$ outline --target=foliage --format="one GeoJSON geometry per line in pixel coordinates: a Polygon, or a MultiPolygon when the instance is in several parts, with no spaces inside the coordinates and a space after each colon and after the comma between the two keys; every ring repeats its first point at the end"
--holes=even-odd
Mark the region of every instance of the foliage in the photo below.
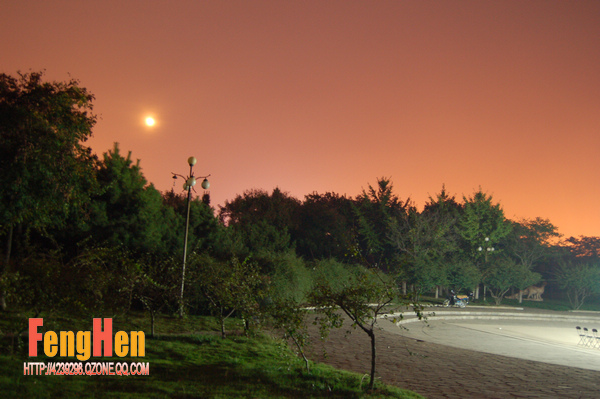
{"type": "Polygon", "coordinates": [[[269,278],[269,298],[274,301],[283,300],[290,300],[296,303],[305,303],[308,295],[312,288],[313,282],[313,278],[304,261],[292,251],[279,253],[263,252],[258,256],[254,258],[256,264],[260,267],[261,273],[269,278]]]}
{"type": "Polygon", "coordinates": [[[247,246],[251,252],[255,253],[263,249],[269,251],[279,252],[289,250],[293,245],[291,233],[297,229],[300,201],[283,192],[279,188],[275,188],[271,195],[261,190],[250,190],[230,201],[226,201],[225,205],[220,207],[219,218],[224,224],[241,232],[247,246]]]}
{"type": "Polygon", "coordinates": [[[352,327],[358,327],[368,335],[371,341],[371,367],[369,389],[373,389],[375,381],[376,361],[376,352],[375,331],[377,318],[388,305],[398,297],[395,286],[391,280],[379,270],[373,270],[363,269],[359,274],[345,281],[341,289],[335,288],[326,280],[319,280],[311,296],[311,301],[324,316],[316,320],[321,324],[322,332],[332,327],[342,327],[343,319],[339,313],[340,308],[352,322],[352,327]]]}
{"type": "Polygon", "coordinates": [[[178,278],[181,265],[179,260],[171,257],[165,258],[156,256],[149,254],[145,254],[137,263],[137,273],[134,290],[134,297],[142,303],[144,307],[149,313],[151,320],[150,336],[155,337],[155,324],[158,314],[165,308],[176,303],[179,299],[180,280],[178,278]]]}
{"type": "Polygon", "coordinates": [[[343,260],[348,248],[352,245],[354,234],[354,224],[353,203],[350,198],[333,193],[318,194],[314,193],[306,196],[300,208],[300,222],[297,232],[295,232],[296,248],[297,253],[306,259],[319,259],[334,258],[338,260],[343,260]]]}
{"type": "Polygon", "coordinates": [[[563,262],[556,272],[555,279],[560,288],[566,292],[572,309],[577,310],[584,304],[586,298],[591,295],[600,293],[600,266],[598,263],[578,262],[563,262]]]}
{"type": "Polygon", "coordinates": [[[591,260],[596,260],[600,259],[600,237],[595,237],[579,236],[579,238],[571,237],[566,240],[566,244],[568,248],[573,255],[578,258],[583,258],[591,260]]]}
{"type": "Polygon", "coordinates": [[[551,257],[554,251],[553,245],[560,236],[555,226],[551,224],[549,220],[538,218],[532,219],[524,219],[517,221],[511,221],[512,227],[510,234],[505,239],[504,244],[508,256],[520,265],[520,269],[521,277],[516,280],[515,288],[520,289],[519,301],[522,302],[521,291],[526,288],[538,282],[541,276],[531,272],[543,262],[551,257]]]}
{"type": "Polygon", "coordinates": [[[497,244],[511,232],[511,226],[505,218],[504,213],[499,204],[492,204],[492,197],[484,193],[480,189],[471,198],[464,197],[464,210],[458,222],[458,232],[466,244],[465,250],[472,256],[479,259],[485,257],[487,248],[494,248],[498,251],[497,244]]]}
{"type": "Polygon", "coordinates": [[[418,213],[415,208],[410,208],[407,216],[404,220],[404,228],[400,227],[399,221],[392,222],[390,238],[394,243],[399,252],[398,257],[402,266],[400,278],[413,286],[414,301],[417,301],[420,294],[433,288],[437,285],[442,285],[446,283],[446,275],[447,255],[455,250],[455,243],[449,238],[451,225],[448,219],[442,217],[437,213],[418,213]]]}
{"type": "MultiPolygon", "coordinates": [[[[222,237],[221,226],[215,216],[212,208],[201,199],[192,195],[190,203],[190,211],[188,241],[188,248],[197,252],[201,252],[206,250],[213,251],[219,246],[219,241],[222,237]]],[[[168,231],[171,234],[165,234],[163,239],[171,239],[170,243],[167,247],[169,253],[178,253],[182,251],[183,243],[183,233],[185,225],[185,216],[187,213],[187,192],[183,192],[178,194],[171,190],[162,194],[163,199],[164,211],[168,213],[163,219],[173,227],[166,229],[164,224],[161,229],[168,231]]],[[[232,253],[228,252],[229,257],[232,253]]]]}
{"type": "Polygon", "coordinates": [[[273,323],[273,327],[277,330],[281,331],[284,340],[290,339],[294,344],[304,361],[307,372],[310,372],[310,363],[305,354],[304,349],[309,340],[308,330],[306,324],[309,310],[300,303],[296,302],[292,299],[288,298],[278,298],[272,305],[269,310],[269,314],[273,323]]]}
{"type": "Polygon", "coordinates": [[[312,262],[312,277],[315,284],[319,283],[325,283],[335,292],[339,292],[346,288],[353,281],[364,272],[364,267],[360,265],[343,263],[334,259],[325,259],[312,262]]]}
{"type": "Polygon", "coordinates": [[[478,267],[474,264],[472,260],[467,258],[462,258],[458,256],[450,259],[447,270],[446,280],[449,287],[453,289],[456,293],[460,293],[462,289],[466,289],[470,292],[478,285],[481,280],[481,273],[478,267]]]}
{"type": "MultiPolygon", "coordinates": [[[[71,216],[85,213],[90,194],[97,188],[94,177],[94,159],[89,148],[82,145],[89,137],[96,118],[92,113],[93,96],[75,80],[64,82],[43,82],[43,72],[30,72],[13,77],[5,74],[0,75],[0,234],[6,234],[6,250],[0,268],[0,275],[8,271],[15,236],[24,241],[28,239],[32,230],[45,235],[45,229],[53,227],[64,227],[71,216]],[[16,226],[22,235],[13,234],[16,226]]],[[[6,303],[4,292],[0,292],[0,305],[5,311],[6,303]]]]}
{"type": "Polygon", "coordinates": [[[525,265],[521,263],[517,263],[509,257],[501,257],[490,266],[489,270],[483,281],[488,287],[495,301],[496,305],[500,305],[506,293],[513,287],[521,289],[536,283],[540,280],[541,276],[537,273],[533,272],[525,265]]]}
{"type": "Polygon", "coordinates": [[[264,282],[258,271],[257,266],[248,259],[240,261],[236,258],[232,258],[227,262],[219,261],[207,255],[190,256],[190,271],[196,269],[195,276],[190,279],[208,303],[212,313],[217,317],[221,326],[221,336],[225,338],[225,320],[235,312],[246,321],[246,327],[250,327],[250,322],[259,316],[260,306],[263,295],[264,282]]]}
{"type": "Polygon", "coordinates": [[[170,241],[165,235],[172,234],[172,230],[165,230],[162,209],[162,198],[160,194],[153,186],[148,184],[142,173],[138,162],[134,164],[131,158],[131,152],[124,158],[120,152],[118,143],[114,143],[114,149],[105,153],[97,174],[98,181],[104,188],[102,194],[95,197],[93,202],[94,210],[90,225],[90,232],[95,242],[105,245],[123,245],[135,253],[155,252],[164,254],[167,249],[164,244],[170,241]]]}
{"type": "Polygon", "coordinates": [[[94,186],[93,177],[92,158],[90,150],[82,144],[90,135],[97,118],[91,113],[93,96],[75,80],[64,82],[43,82],[43,72],[19,73],[17,78],[1,73],[0,78],[0,212],[3,230],[22,222],[35,229],[63,223],[69,213],[84,208],[89,195],[89,189],[94,186]]]}
{"type": "Polygon", "coordinates": [[[354,253],[357,261],[368,267],[375,267],[387,272],[396,269],[394,264],[395,256],[395,248],[389,237],[389,231],[391,224],[405,217],[410,201],[402,202],[393,191],[393,185],[389,178],[380,178],[377,182],[377,187],[369,186],[368,190],[364,190],[356,199],[354,209],[357,220],[358,231],[357,242],[357,249],[354,253]]]}
{"type": "Polygon", "coordinates": [[[557,231],[557,227],[551,224],[549,220],[538,217],[530,220],[526,219],[512,222],[512,228],[511,232],[507,238],[509,251],[511,255],[515,257],[523,264],[531,268],[536,262],[545,258],[549,253],[553,242],[561,237],[557,231]]]}
{"type": "Polygon", "coordinates": [[[495,281],[498,285],[506,278],[491,260],[491,256],[496,257],[501,253],[500,243],[511,232],[511,225],[505,218],[503,211],[499,204],[493,204],[491,196],[484,193],[479,189],[471,198],[464,197],[464,207],[457,224],[457,231],[461,239],[461,248],[463,256],[471,259],[479,268],[482,280],[495,281]]]}
{"type": "Polygon", "coordinates": [[[82,249],[79,255],[65,263],[59,252],[55,251],[46,254],[34,253],[19,262],[19,272],[14,274],[12,292],[8,299],[16,309],[32,310],[36,313],[45,312],[60,312],[72,315],[95,313],[122,314],[130,309],[137,268],[134,262],[126,250],[120,247],[109,248],[89,246],[82,249]]]}

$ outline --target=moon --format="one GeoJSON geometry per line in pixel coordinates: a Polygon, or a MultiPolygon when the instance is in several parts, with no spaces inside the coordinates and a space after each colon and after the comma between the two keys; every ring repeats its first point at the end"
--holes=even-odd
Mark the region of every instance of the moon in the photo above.
{"type": "Polygon", "coordinates": [[[153,127],[156,123],[156,122],[154,118],[149,116],[145,118],[145,124],[149,127],[153,127]]]}

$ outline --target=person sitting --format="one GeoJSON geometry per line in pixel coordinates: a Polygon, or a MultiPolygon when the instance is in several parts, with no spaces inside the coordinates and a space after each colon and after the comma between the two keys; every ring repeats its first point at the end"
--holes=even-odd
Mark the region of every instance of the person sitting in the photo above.
{"type": "Polygon", "coordinates": [[[450,305],[450,306],[454,306],[455,305],[456,295],[453,289],[452,290],[451,288],[449,297],[450,305]]]}

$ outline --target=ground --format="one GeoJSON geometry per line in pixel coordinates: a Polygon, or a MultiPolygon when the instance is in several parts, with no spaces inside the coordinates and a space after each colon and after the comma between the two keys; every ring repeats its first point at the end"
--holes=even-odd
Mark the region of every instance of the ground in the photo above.
{"type": "MultiPolygon", "coordinates": [[[[598,383],[600,379],[600,371],[588,370],[484,353],[437,344],[403,336],[392,331],[387,327],[377,332],[377,375],[383,382],[414,391],[430,399],[441,398],[484,398],[488,399],[523,398],[594,398],[599,396],[598,383]]],[[[324,342],[319,339],[318,327],[311,325],[310,330],[312,339],[309,351],[311,359],[321,361],[336,367],[361,373],[368,374],[370,370],[370,342],[368,336],[360,330],[354,330],[347,336],[345,328],[332,331],[328,340],[324,342]]],[[[385,320],[380,323],[391,323],[385,320]]],[[[368,375],[364,381],[368,383],[368,375]]]]}

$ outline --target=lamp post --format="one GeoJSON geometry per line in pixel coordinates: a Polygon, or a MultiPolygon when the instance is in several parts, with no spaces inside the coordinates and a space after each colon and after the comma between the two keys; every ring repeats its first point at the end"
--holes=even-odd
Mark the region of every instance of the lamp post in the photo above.
{"type": "MultiPolygon", "coordinates": [[[[481,246],[478,247],[478,251],[481,252],[485,251],[484,254],[484,260],[486,264],[488,260],[488,254],[492,253],[496,249],[491,245],[489,237],[485,237],[485,243],[486,247],[485,248],[481,246]]],[[[484,284],[483,300],[485,301],[486,299],[486,285],[484,284]]],[[[477,300],[478,298],[478,292],[477,294],[477,300]]]]}
{"type": "MultiPolygon", "coordinates": [[[[184,296],[185,276],[187,253],[187,245],[189,226],[191,195],[192,188],[196,185],[196,179],[193,173],[193,168],[197,161],[196,157],[188,157],[188,163],[190,167],[189,175],[186,178],[185,176],[173,173],[173,179],[180,177],[184,179],[183,189],[187,191],[187,202],[186,221],[184,237],[183,257],[182,266],[182,274],[180,296],[180,304],[179,311],[181,318],[184,314],[184,296]]],[[[206,190],[211,186],[207,179],[210,175],[204,177],[204,179],[201,184],[201,187],[206,190]]]]}

